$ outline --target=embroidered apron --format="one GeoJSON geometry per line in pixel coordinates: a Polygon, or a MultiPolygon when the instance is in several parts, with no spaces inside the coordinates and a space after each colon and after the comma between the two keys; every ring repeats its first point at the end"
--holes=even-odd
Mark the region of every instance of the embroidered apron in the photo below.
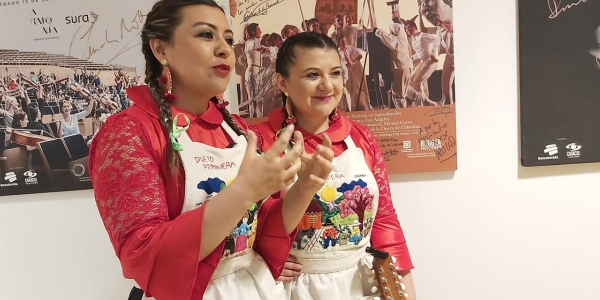
{"type": "Polygon", "coordinates": [[[298,227],[298,232],[291,252],[303,266],[302,274],[289,283],[285,283],[287,299],[340,300],[357,300],[373,294],[364,268],[371,268],[371,260],[365,250],[370,243],[370,235],[378,204],[379,190],[374,176],[365,161],[363,151],[355,145],[349,135],[344,141],[348,148],[332,161],[332,171],[324,187],[315,195],[298,227]]]}
{"type": "MultiPolygon", "coordinates": [[[[266,263],[252,248],[256,234],[259,205],[255,204],[250,207],[247,212],[226,239],[221,259],[204,294],[203,299],[222,299],[279,300],[283,298],[283,285],[275,281],[266,263]]],[[[208,201],[234,180],[237,175],[248,145],[244,136],[238,136],[224,120],[221,126],[234,142],[231,147],[224,149],[214,147],[192,141],[184,130],[177,138],[183,149],[180,153],[186,176],[185,189],[185,195],[182,213],[198,208],[208,201]]]]}

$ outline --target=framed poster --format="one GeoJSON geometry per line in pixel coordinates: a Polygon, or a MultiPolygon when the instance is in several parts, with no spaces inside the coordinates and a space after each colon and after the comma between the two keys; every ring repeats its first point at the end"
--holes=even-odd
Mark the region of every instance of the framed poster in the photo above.
{"type": "Polygon", "coordinates": [[[519,68],[521,140],[521,163],[525,167],[594,162],[600,161],[600,139],[597,130],[600,126],[600,1],[550,0],[522,1],[518,2],[519,18],[519,68]]]}
{"type": "Polygon", "coordinates": [[[86,189],[91,188],[88,167],[89,144],[108,116],[118,113],[131,104],[124,90],[130,86],[141,84],[143,80],[144,62],[140,49],[140,31],[145,19],[145,15],[155,1],[114,1],[97,2],[64,0],[20,0],[16,1],[0,1],[0,61],[0,177],[0,195],[8,195],[86,189]]]}
{"type": "Polygon", "coordinates": [[[345,82],[346,91],[341,106],[346,116],[369,127],[376,136],[386,159],[389,173],[405,173],[455,170],[457,166],[457,145],[455,115],[454,72],[454,56],[451,0],[428,1],[424,0],[377,1],[369,0],[240,0],[234,2],[236,14],[233,18],[233,30],[238,39],[234,48],[237,58],[236,72],[234,79],[237,86],[239,111],[249,124],[265,120],[270,111],[282,105],[281,94],[274,81],[276,53],[285,38],[303,31],[313,31],[327,34],[337,43],[340,51],[348,56],[361,57],[359,63],[347,67],[349,76],[345,82]]]}

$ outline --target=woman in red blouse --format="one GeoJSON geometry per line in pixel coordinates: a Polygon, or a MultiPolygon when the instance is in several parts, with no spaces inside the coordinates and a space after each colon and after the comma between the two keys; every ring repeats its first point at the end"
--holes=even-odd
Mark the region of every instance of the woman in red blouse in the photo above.
{"type": "Polygon", "coordinates": [[[224,99],[212,96],[224,93],[230,77],[231,66],[235,63],[232,46],[233,35],[222,9],[213,0],[162,0],[157,2],[148,14],[142,32],[142,49],[146,62],[146,86],[131,87],[126,92],[135,104],[119,114],[110,117],[95,137],[90,148],[90,170],[97,206],[126,278],[134,279],[138,287],[132,290],[129,299],[142,299],[144,291],[148,299],[171,300],[223,299],[281,299],[282,285],[275,282],[283,268],[296,232],[296,228],[313,194],[321,188],[331,168],[332,150],[326,141],[316,156],[301,163],[300,156],[303,150],[302,136],[289,126],[284,130],[279,141],[261,155],[257,154],[256,137],[253,133],[244,134],[247,127],[241,118],[229,114],[224,99]],[[293,187],[284,197],[262,201],[293,182],[293,187]],[[280,155],[294,135],[295,145],[286,155],[280,155]]]}
{"type": "Polygon", "coordinates": [[[373,294],[365,270],[371,263],[364,249],[369,245],[392,254],[398,272],[402,277],[410,300],[416,299],[411,274],[412,264],[403,233],[392,203],[387,173],[382,153],[373,134],[364,126],[351,121],[341,114],[336,108],[343,94],[342,63],[336,46],[328,36],[306,32],[288,38],[278,52],[276,67],[278,85],[284,96],[284,107],[271,111],[267,121],[249,127],[257,134],[260,146],[267,149],[278,142],[283,128],[292,122],[303,135],[306,152],[313,153],[322,140],[323,132],[330,137],[334,154],[332,170],[323,188],[316,193],[298,227],[298,231],[287,263],[280,279],[285,281],[288,299],[362,299],[373,294]]]}

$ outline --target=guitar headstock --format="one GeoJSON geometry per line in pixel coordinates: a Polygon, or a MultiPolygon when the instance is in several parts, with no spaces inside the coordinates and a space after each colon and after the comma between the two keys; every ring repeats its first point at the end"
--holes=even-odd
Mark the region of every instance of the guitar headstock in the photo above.
{"type": "MultiPolygon", "coordinates": [[[[378,284],[378,288],[380,292],[382,300],[405,300],[408,295],[404,292],[405,286],[401,281],[402,277],[396,273],[395,258],[391,256],[387,252],[375,249],[371,247],[367,247],[365,251],[373,256],[373,273],[371,273],[375,278],[378,284]]],[[[377,297],[373,298],[377,300],[377,297]]]]}

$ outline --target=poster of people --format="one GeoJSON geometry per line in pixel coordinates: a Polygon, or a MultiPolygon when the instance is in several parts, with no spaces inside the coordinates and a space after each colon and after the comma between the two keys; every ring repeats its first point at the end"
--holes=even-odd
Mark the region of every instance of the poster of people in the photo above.
{"type": "Polygon", "coordinates": [[[89,145],[106,119],[131,105],[125,91],[127,87],[143,84],[144,62],[141,55],[139,34],[144,20],[154,1],[114,1],[98,2],[63,0],[0,0],[0,106],[0,195],[22,194],[83,189],[91,188],[88,167],[89,145]]]}
{"type": "Polygon", "coordinates": [[[239,112],[250,124],[264,120],[272,109],[282,106],[282,95],[275,82],[275,63],[278,48],[288,37],[304,31],[318,32],[328,35],[338,46],[346,73],[344,77],[345,89],[339,108],[351,119],[367,126],[377,137],[385,157],[389,173],[404,173],[455,170],[457,166],[457,142],[455,124],[454,65],[452,0],[405,0],[385,1],[363,0],[239,0],[229,2],[233,18],[233,29],[239,40],[234,47],[237,58],[235,79],[237,83],[239,112]]]}
{"type": "MultiPolygon", "coordinates": [[[[347,68],[346,91],[342,102],[345,113],[352,119],[368,126],[377,136],[388,163],[390,173],[456,170],[456,152],[452,9],[452,0],[401,0],[397,1],[341,0],[219,0],[238,39],[234,49],[237,61],[231,84],[224,96],[230,98],[232,112],[238,112],[251,123],[265,117],[270,110],[281,105],[281,95],[272,81],[277,49],[286,38],[301,31],[318,31],[330,36],[345,56],[358,62],[347,68]]],[[[96,2],[65,0],[0,0],[0,138],[0,195],[8,195],[86,189],[91,188],[88,166],[89,145],[106,119],[133,104],[127,96],[126,88],[144,83],[144,62],[140,49],[140,34],[146,15],[155,1],[111,0],[96,2]]]]}
{"type": "Polygon", "coordinates": [[[570,0],[521,0],[518,5],[519,15],[519,54],[521,145],[521,163],[525,167],[595,162],[600,161],[600,140],[598,136],[600,121],[600,1],[570,0]]]}

